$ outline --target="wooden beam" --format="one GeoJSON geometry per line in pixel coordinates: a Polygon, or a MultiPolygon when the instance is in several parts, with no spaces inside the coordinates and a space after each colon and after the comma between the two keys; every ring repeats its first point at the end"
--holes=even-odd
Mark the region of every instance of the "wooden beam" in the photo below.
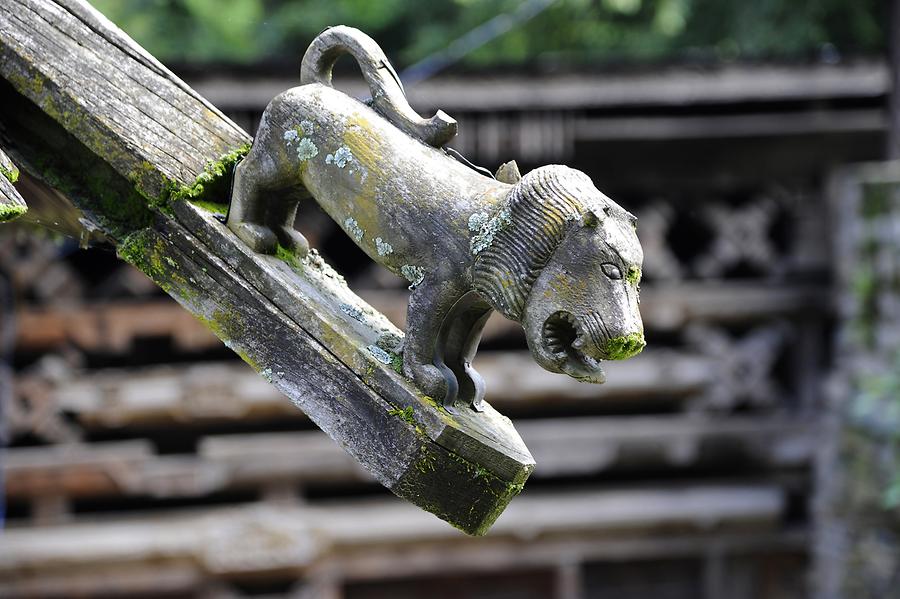
{"type": "MultiPolygon", "coordinates": [[[[313,580],[320,571],[337,583],[436,577],[440,580],[449,575],[468,576],[481,573],[514,575],[516,571],[549,570],[559,565],[561,555],[580,564],[595,562],[625,562],[680,559],[699,560],[709,555],[711,545],[723,556],[757,557],[798,571],[797,581],[802,580],[802,568],[810,537],[806,529],[796,528],[780,531],[697,533],[662,533],[628,537],[606,535],[601,531],[595,533],[586,527],[583,534],[576,537],[545,537],[538,541],[483,538],[480,543],[419,543],[411,550],[409,544],[379,544],[377,548],[361,547],[329,554],[326,565],[320,570],[314,566],[307,576],[313,580]]],[[[132,566],[95,564],[91,568],[59,569],[40,569],[0,581],[0,595],[7,597],[56,597],[68,599],[75,594],[82,596],[135,594],[141,596],[190,596],[209,589],[216,584],[209,579],[217,574],[204,571],[194,560],[176,558],[168,561],[146,561],[132,566]]]]}
{"type": "MultiPolygon", "coordinates": [[[[151,299],[140,301],[116,302],[82,306],[69,304],[45,307],[24,307],[18,311],[17,350],[26,352],[49,351],[71,344],[82,350],[115,353],[130,351],[135,340],[148,337],[169,338],[176,349],[186,352],[208,350],[220,343],[208,328],[175,304],[165,300],[151,299]]],[[[827,290],[821,285],[801,285],[781,286],[729,282],[709,283],[649,284],[642,286],[641,314],[647,331],[676,331],[695,321],[714,324],[746,324],[768,319],[815,311],[817,315],[826,316],[832,313],[833,307],[827,297],[827,290]]],[[[407,292],[395,290],[363,290],[358,293],[365,301],[399,327],[405,327],[407,292]]],[[[521,332],[521,325],[495,315],[488,321],[483,338],[487,341],[521,332]]],[[[609,377],[609,384],[615,384],[613,377],[609,377]]]]}
{"type": "Polygon", "coordinates": [[[566,540],[573,544],[615,539],[620,543],[653,536],[698,535],[715,530],[717,535],[752,530],[755,535],[777,532],[786,507],[785,491],[774,485],[684,485],[637,489],[578,489],[565,494],[527,494],[511,505],[487,538],[476,543],[399,502],[383,499],[300,506],[256,504],[247,506],[181,511],[107,522],[83,522],[40,528],[6,530],[0,540],[0,581],[14,581],[84,571],[106,565],[127,567],[154,562],[193,564],[212,576],[224,576],[281,571],[302,575],[324,554],[359,558],[406,549],[406,560],[412,559],[422,547],[439,547],[442,554],[456,547],[473,550],[494,540],[508,544],[510,552],[532,547],[545,552],[544,543],[527,543],[534,538],[566,540]]]}
{"type": "Polygon", "coordinates": [[[819,136],[840,134],[881,133],[887,128],[888,121],[882,109],[837,110],[801,110],[790,112],[732,115],[683,116],[671,117],[646,116],[638,117],[584,117],[576,120],[573,128],[575,141],[582,142],[664,141],[801,136],[819,136]]]}
{"type": "Polygon", "coordinates": [[[25,202],[13,185],[19,179],[19,171],[8,156],[0,149],[0,223],[16,219],[27,211],[27,206],[25,202]]]}
{"type": "MultiPolygon", "coordinates": [[[[890,91],[890,72],[882,60],[843,62],[839,64],[761,65],[740,64],[704,69],[677,66],[651,70],[593,73],[542,74],[538,86],[534,76],[492,74],[488,76],[440,76],[408,87],[407,92],[414,106],[442,108],[451,114],[535,110],[567,110],[699,106],[720,104],[806,102],[840,99],[880,99],[890,91]]],[[[237,78],[215,75],[191,79],[191,84],[223,110],[260,112],[274,95],[295,84],[293,79],[265,76],[237,78]]],[[[345,78],[334,81],[336,86],[356,97],[368,97],[368,88],[358,79],[345,78]]]]}
{"type": "MultiPolygon", "coordinates": [[[[196,497],[238,488],[260,488],[285,483],[294,485],[372,482],[372,478],[360,466],[319,431],[204,436],[199,440],[196,455],[158,456],[149,440],[95,443],[91,445],[35,447],[7,449],[4,460],[6,497],[16,500],[31,500],[46,496],[61,496],[73,498],[121,496],[196,497]]],[[[591,417],[525,420],[517,426],[539,462],[532,477],[547,479],[565,476],[590,476],[620,467],[654,469],[669,467],[687,468],[699,464],[722,464],[736,457],[743,462],[770,468],[795,468],[810,465],[814,453],[817,431],[807,424],[768,418],[710,420],[678,417],[591,417]]]]}
{"type": "Polygon", "coordinates": [[[0,84],[0,138],[28,172],[63,191],[116,246],[119,256],[141,269],[286,396],[392,491],[471,534],[483,534],[522,487],[535,463],[509,421],[488,406],[482,414],[467,409],[451,414],[423,395],[394,370],[390,350],[403,334],[348,290],[343,280],[313,253],[304,261],[253,254],[214,217],[227,199],[227,173],[246,148],[249,137],[82,0],[5,0],[0,18],[0,84]]]}
{"type": "MultiPolygon", "coordinates": [[[[303,418],[303,414],[287,403],[281,393],[252,371],[227,362],[130,369],[109,369],[82,376],[74,374],[62,387],[43,381],[38,374],[19,377],[18,394],[23,402],[34,401],[55,406],[76,418],[80,426],[89,430],[158,425],[188,427],[207,422],[263,420],[277,418],[303,418]]],[[[606,369],[610,380],[603,385],[590,385],[547,372],[537,367],[526,352],[482,352],[475,364],[493,390],[492,401],[507,410],[530,412],[544,408],[558,409],[563,404],[578,404],[581,410],[596,409],[600,404],[618,401],[671,404],[701,393],[709,388],[716,370],[716,361],[704,356],[649,350],[632,360],[609,363],[606,369]]]]}

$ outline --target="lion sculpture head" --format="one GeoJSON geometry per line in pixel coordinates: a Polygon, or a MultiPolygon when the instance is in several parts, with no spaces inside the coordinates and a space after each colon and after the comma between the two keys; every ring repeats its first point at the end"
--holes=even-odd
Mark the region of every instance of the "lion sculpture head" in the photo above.
{"type": "Polygon", "coordinates": [[[501,314],[523,324],[530,351],[539,365],[552,372],[563,373],[582,381],[600,383],[606,380],[599,361],[624,359],[639,353],[645,345],[639,307],[639,286],[643,253],[636,234],[636,219],[597,189],[585,173],[560,165],[549,165],[529,172],[514,185],[502,209],[504,226],[496,231],[490,243],[476,254],[473,269],[473,285],[501,314]]]}

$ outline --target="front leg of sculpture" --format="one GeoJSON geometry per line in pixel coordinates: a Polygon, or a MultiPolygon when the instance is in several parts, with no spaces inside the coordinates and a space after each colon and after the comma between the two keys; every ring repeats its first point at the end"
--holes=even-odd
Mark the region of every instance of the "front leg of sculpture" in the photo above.
{"type": "Polygon", "coordinates": [[[493,309],[475,292],[469,292],[459,299],[445,318],[436,347],[436,356],[439,362],[446,363],[455,376],[459,387],[458,400],[467,403],[478,412],[483,410],[482,402],[485,394],[485,384],[483,379],[473,366],[472,362],[477,351],[483,329],[493,309]]]}
{"type": "Polygon", "coordinates": [[[445,323],[455,304],[466,292],[452,277],[444,280],[426,277],[412,292],[408,306],[406,334],[404,346],[404,374],[415,382],[425,393],[449,409],[455,401],[460,390],[456,375],[443,359],[443,351],[438,349],[445,323]]]}

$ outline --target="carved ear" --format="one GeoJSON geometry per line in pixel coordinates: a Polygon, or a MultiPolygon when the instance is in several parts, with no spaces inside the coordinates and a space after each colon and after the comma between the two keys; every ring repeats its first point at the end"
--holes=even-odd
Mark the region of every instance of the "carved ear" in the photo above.
{"type": "Polygon", "coordinates": [[[596,213],[590,210],[586,210],[581,218],[581,222],[582,226],[590,228],[596,228],[601,220],[596,213]]]}
{"type": "Polygon", "coordinates": [[[499,181],[510,184],[515,184],[522,178],[519,169],[515,160],[512,160],[501,165],[496,172],[495,178],[499,181]]]}

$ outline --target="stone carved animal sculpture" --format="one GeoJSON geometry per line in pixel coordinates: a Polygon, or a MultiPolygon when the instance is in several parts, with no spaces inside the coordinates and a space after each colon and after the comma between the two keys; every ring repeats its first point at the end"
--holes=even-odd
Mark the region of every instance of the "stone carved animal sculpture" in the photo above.
{"type": "Polygon", "coordinates": [[[539,168],[521,177],[514,162],[502,166],[495,180],[455,160],[441,147],[456,134],[456,122],[442,112],[424,120],[409,107],[398,78],[375,41],[356,29],[345,27],[328,28],[311,44],[302,61],[300,86],[281,93],[267,106],[251,150],[236,170],[227,226],[256,251],[272,253],[278,242],[304,254],[309,246],[293,226],[299,200],[312,197],[372,259],[411,282],[402,370],[426,393],[450,408],[457,400],[478,409],[486,386],[471,364],[485,323],[493,309],[523,324],[531,354],[543,368],[589,382],[604,382],[600,360],[628,358],[644,348],[643,329],[638,307],[642,251],[635,232],[635,218],[599,191],[585,174],[558,164],[539,168]],[[373,95],[370,107],[331,87],[331,69],[343,53],[355,57],[373,95]]]}

